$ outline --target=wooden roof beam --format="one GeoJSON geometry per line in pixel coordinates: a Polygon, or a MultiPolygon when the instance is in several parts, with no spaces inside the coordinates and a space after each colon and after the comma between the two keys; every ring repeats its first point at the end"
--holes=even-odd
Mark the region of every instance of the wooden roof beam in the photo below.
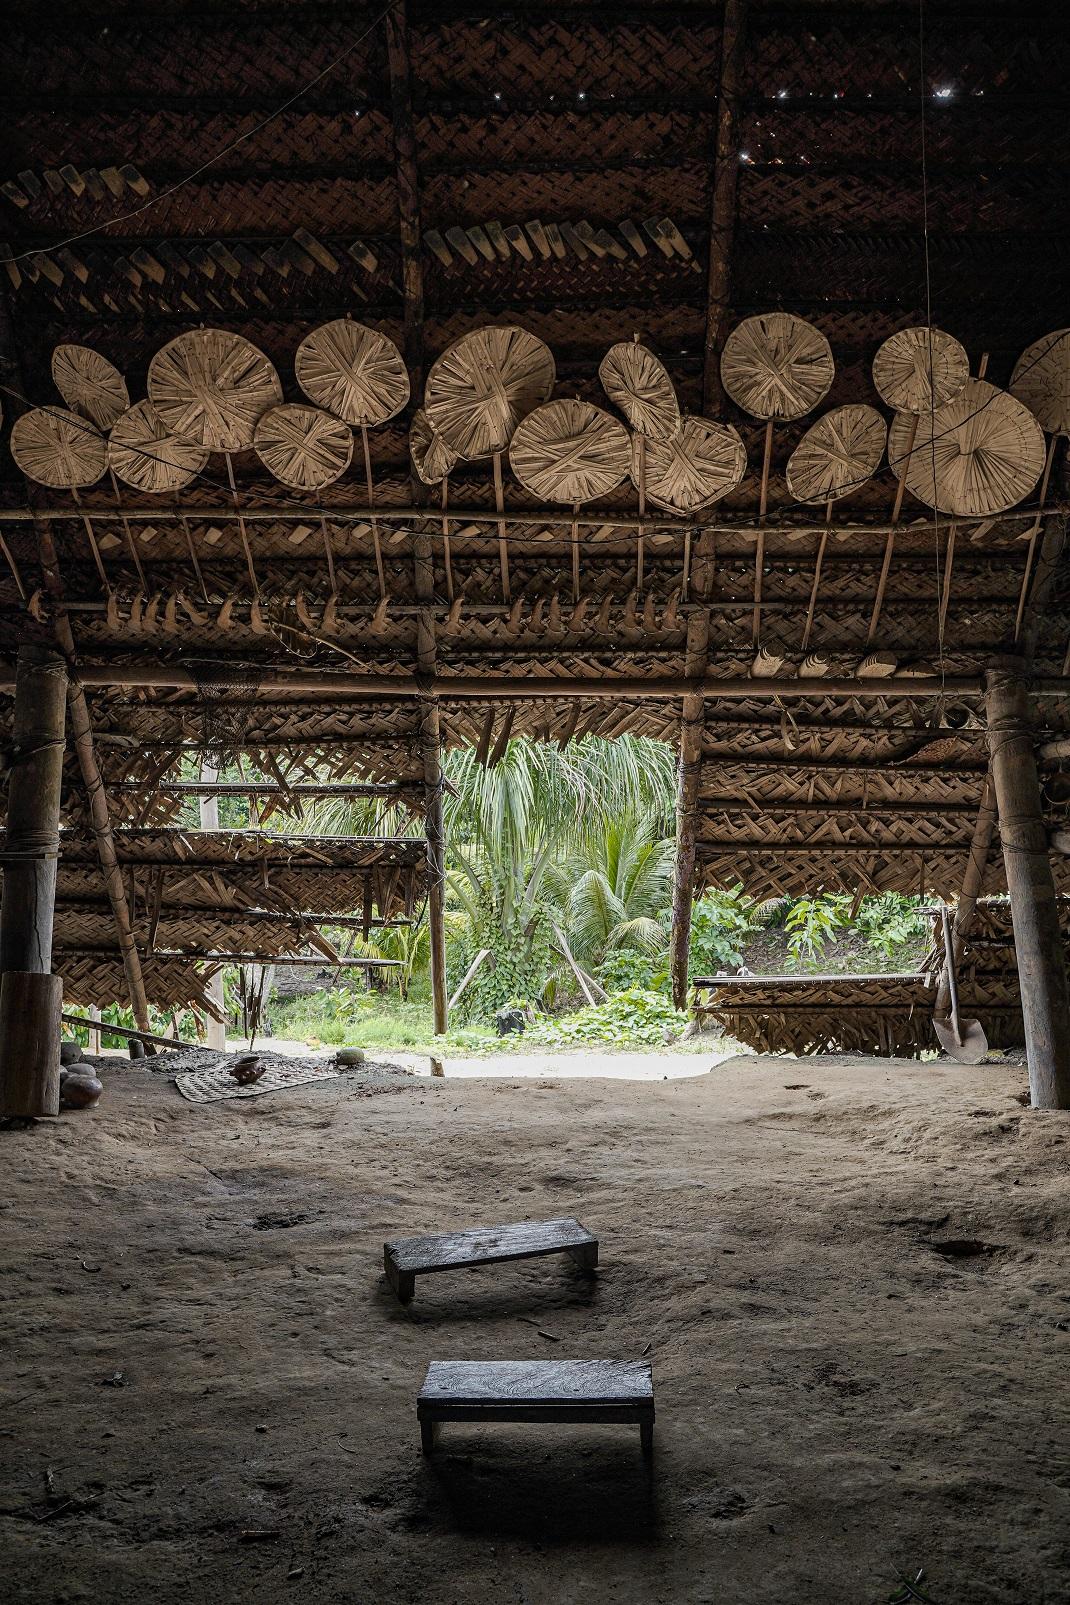
{"type": "Polygon", "coordinates": [[[725,0],[724,9],[713,180],[710,210],[703,378],[703,410],[707,414],[724,399],[719,374],[719,349],[722,342],[731,291],[731,264],[735,230],[739,169],[739,117],[743,71],[743,44],[748,0],[725,0]]]}

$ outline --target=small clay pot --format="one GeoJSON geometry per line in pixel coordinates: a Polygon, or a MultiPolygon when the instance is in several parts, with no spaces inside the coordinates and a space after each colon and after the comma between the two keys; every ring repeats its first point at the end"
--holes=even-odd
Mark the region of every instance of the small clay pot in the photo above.
{"type": "Polygon", "coordinates": [[[61,1066],[69,1066],[80,1062],[83,1051],[81,1044],[76,1041],[61,1040],[59,1053],[61,1066]]]}
{"type": "Polygon", "coordinates": [[[253,1084],[263,1076],[266,1067],[257,1055],[244,1055],[229,1066],[229,1073],[240,1085],[244,1086],[253,1084]]]}
{"type": "Polygon", "coordinates": [[[340,1066],[351,1067],[363,1065],[366,1058],[365,1051],[357,1047],[344,1047],[338,1049],[335,1056],[336,1063],[340,1066]]]}
{"type": "Polygon", "coordinates": [[[138,1039],[134,1038],[129,1038],[127,1044],[129,1060],[140,1060],[146,1058],[146,1045],[138,1039]]]}
{"type": "Polygon", "coordinates": [[[61,1084],[61,1103],[67,1107],[83,1108],[95,1105],[104,1090],[101,1082],[88,1066],[73,1067],[61,1084]],[[75,1073],[75,1068],[82,1073],[75,1073]]]}

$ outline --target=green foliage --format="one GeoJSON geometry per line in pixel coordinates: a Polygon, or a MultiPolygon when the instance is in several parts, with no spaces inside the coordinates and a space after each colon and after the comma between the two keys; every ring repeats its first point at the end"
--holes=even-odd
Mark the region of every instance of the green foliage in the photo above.
{"type": "Polygon", "coordinates": [[[804,960],[815,961],[821,957],[827,944],[848,921],[850,899],[841,895],[820,895],[815,897],[795,899],[785,921],[785,928],[788,934],[789,961],[794,967],[804,960]]]}
{"type": "Polygon", "coordinates": [[[606,1043],[618,1046],[664,1046],[678,1036],[688,1023],[688,1015],[674,1009],[664,993],[634,987],[610,997],[606,1003],[593,1008],[589,1007],[554,1020],[540,1021],[529,1035],[538,1041],[555,1046],[566,1046],[584,1043],[606,1043]]]}
{"type": "Polygon", "coordinates": [[[920,898],[893,892],[888,892],[878,896],[864,898],[857,917],[856,925],[868,948],[879,953],[887,960],[892,960],[905,948],[926,940],[929,934],[929,927],[920,898]]]}
{"type": "Polygon", "coordinates": [[[743,963],[743,943],[759,926],[754,902],[738,886],[730,891],[717,890],[708,892],[693,906],[689,950],[689,971],[694,976],[714,974],[720,969],[743,963]]]}
{"type": "Polygon", "coordinates": [[[607,993],[615,993],[637,988],[647,991],[664,991],[667,985],[668,972],[663,959],[631,947],[621,947],[610,950],[594,970],[595,978],[607,993]]]}

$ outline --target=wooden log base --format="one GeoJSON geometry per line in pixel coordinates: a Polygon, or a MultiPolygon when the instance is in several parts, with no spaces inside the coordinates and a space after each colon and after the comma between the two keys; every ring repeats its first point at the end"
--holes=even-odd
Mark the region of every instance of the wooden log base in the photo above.
{"type": "Polygon", "coordinates": [[[598,1264],[598,1239],[572,1217],[543,1221],[529,1221],[503,1226],[471,1229],[458,1232],[393,1240],[384,1244],[385,1275],[400,1301],[407,1304],[414,1295],[416,1274],[426,1274],[537,1257],[560,1252],[568,1253],[581,1269],[593,1270],[598,1264]]]}
{"type": "Polygon", "coordinates": [[[655,1408],[650,1364],[643,1361],[597,1360],[565,1360],[559,1361],[431,1362],[416,1404],[424,1455],[433,1453],[437,1426],[447,1421],[476,1422],[523,1421],[555,1424],[604,1422],[639,1424],[642,1456],[652,1457],[655,1408]]]}
{"type": "Polygon", "coordinates": [[[60,1078],[60,1015],[62,1000],[62,979],[58,976],[34,972],[7,971],[0,981],[0,1117],[53,1117],[59,1114],[60,1078]]]}

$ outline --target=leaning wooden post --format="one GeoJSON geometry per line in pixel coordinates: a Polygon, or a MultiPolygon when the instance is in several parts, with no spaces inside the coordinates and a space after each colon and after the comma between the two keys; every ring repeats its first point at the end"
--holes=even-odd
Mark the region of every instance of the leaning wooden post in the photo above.
{"type": "MultiPolygon", "coordinates": [[[[996,820],[996,801],[992,780],[990,775],[985,780],[966,867],[953,921],[952,934],[952,954],[957,969],[982,888],[996,820]]],[[[938,984],[933,1013],[943,1018],[949,1014],[951,1006],[950,977],[945,963],[938,984]]]]}
{"type": "MultiPolygon", "coordinates": [[[[211,1013],[207,1013],[205,1023],[207,1047],[215,1051],[226,1052],[226,1042],[225,999],[223,973],[220,968],[206,984],[205,990],[208,997],[216,1006],[221,1017],[217,1019],[211,1013]]],[[[198,797],[200,830],[207,832],[218,832],[220,827],[218,797],[215,793],[198,797]]],[[[200,771],[200,780],[211,782],[218,779],[218,768],[203,761],[200,771]]]]}
{"type": "Polygon", "coordinates": [[[992,777],[998,806],[1000,831],[1010,901],[1025,1030],[1032,1106],[1041,1109],[1070,1109],[1070,1000],[1054,882],[1050,864],[1028,710],[1026,663],[1022,658],[1009,658],[986,673],[986,704],[992,777]]]}
{"type": "Polygon", "coordinates": [[[433,702],[424,711],[421,729],[426,805],[426,834],[429,881],[428,908],[430,943],[430,961],[435,1035],[445,1034],[447,1028],[447,1005],[444,916],[444,870],[445,848],[443,817],[439,709],[433,702]]]}
{"type": "Polygon", "coordinates": [[[0,971],[50,973],[57,869],[67,686],[66,662],[59,654],[37,646],[20,646],[17,658],[13,730],[13,748],[9,790],[2,907],[0,911],[0,971]]]}
{"type": "Polygon", "coordinates": [[[66,664],[60,655],[32,644],[18,648],[11,763],[0,932],[0,1112],[6,1116],[55,1116],[59,1108],[59,1052],[62,981],[51,974],[67,688],[66,664]]]}
{"type": "Polygon", "coordinates": [[[689,947],[696,855],[697,809],[702,757],[703,702],[701,697],[687,696],[683,701],[676,815],[676,849],[673,890],[671,936],[671,969],[673,1004],[679,1010],[686,1008],[689,979],[689,947]]]}

